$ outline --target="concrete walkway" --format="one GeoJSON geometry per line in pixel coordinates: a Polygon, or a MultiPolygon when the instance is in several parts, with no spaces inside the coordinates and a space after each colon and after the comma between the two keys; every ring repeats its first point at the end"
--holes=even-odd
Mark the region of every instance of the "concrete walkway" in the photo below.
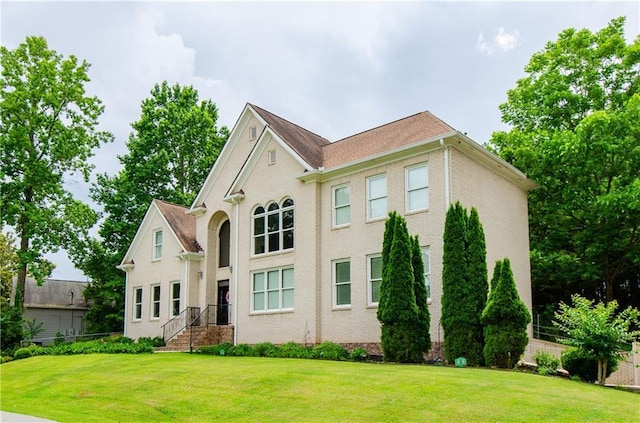
{"type": "Polygon", "coordinates": [[[0,422],[5,423],[57,423],[53,421],[37,417],[7,412],[5,411],[0,411],[0,422]]]}

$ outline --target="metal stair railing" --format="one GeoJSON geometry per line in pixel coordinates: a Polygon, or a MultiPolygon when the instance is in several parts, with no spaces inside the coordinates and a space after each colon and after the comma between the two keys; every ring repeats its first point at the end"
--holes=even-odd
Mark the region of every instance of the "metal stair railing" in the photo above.
{"type": "Polygon", "coordinates": [[[181,332],[187,327],[191,326],[200,314],[200,307],[186,307],[181,313],[170,320],[162,326],[163,332],[163,337],[165,344],[181,332]]]}

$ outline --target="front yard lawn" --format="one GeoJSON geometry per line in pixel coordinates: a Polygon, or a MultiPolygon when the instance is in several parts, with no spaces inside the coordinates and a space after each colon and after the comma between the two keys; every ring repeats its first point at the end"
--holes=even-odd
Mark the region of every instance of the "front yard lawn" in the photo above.
{"type": "Polygon", "coordinates": [[[217,420],[269,422],[309,421],[376,422],[399,421],[489,421],[493,422],[576,421],[621,422],[638,421],[640,417],[640,395],[554,377],[484,369],[246,357],[225,357],[178,353],[157,353],[148,355],[105,355],[41,356],[6,363],[0,366],[2,410],[39,416],[63,422],[205,422],[217,420]]]}

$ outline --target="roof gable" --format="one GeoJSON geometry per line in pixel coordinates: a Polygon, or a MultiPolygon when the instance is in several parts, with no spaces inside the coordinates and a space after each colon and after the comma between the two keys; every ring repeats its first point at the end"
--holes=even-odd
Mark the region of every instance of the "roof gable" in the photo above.
{"type": "Polygon", "coordinates": [[[257,112],[264,120],[273,132],[292,149],[313,168],[317,168],[323,165],[323,157],[322,148],[330,144],[330,141],[318,135],[284,119],[253,104],[248,105],[257,112]]]}
{"type": "Polygon", "coordinates": [[[187,214],[188,208],[181,206],[154,199],[151,203],[141,223],[127,252],[123,258],[121,265],[131,262],[144,237],[150,232],[153,219],[157,213],[160,215],[170,232],[179,244],[183,252],[200,252],[202,249],[196,239],[196,217],[191,215],[187,214]]]}

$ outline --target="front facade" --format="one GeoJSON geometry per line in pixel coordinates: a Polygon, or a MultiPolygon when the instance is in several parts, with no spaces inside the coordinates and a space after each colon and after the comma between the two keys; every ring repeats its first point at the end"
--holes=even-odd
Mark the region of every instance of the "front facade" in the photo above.
{"type": "Polygon", "coordinates": [[[363,345],[374,351],[380,340],[380,326],[376,316],[380,282],[380,258],[385,219],[393,209],[405,217],[410,234],[418,234],[422,246],[425,274],[430,294],[431,336],[435,344],[443,339],[439,328],[442,262],[442,237],[446,212],[450,204],[459,201],[467,208],[476,207],[485,230],[489,270],[498,259],[510,257],[521,298],[531,308],[527,199],[525,194],[535,185],[517,170],[426,111],[332,143],[256,106],[247,104],[233,129],[229,139],[192,206],[187,209],[154,200],[121,266],[127,273],[125,328],[126,336],[163,336],[163,327],[172,316],[191,306],[200,311],[213,304],[218,311],[217,324],[232,324],[234,342],[254,344],[262,341],[310,343],[329,341],[352,345],[363,345]]]}

